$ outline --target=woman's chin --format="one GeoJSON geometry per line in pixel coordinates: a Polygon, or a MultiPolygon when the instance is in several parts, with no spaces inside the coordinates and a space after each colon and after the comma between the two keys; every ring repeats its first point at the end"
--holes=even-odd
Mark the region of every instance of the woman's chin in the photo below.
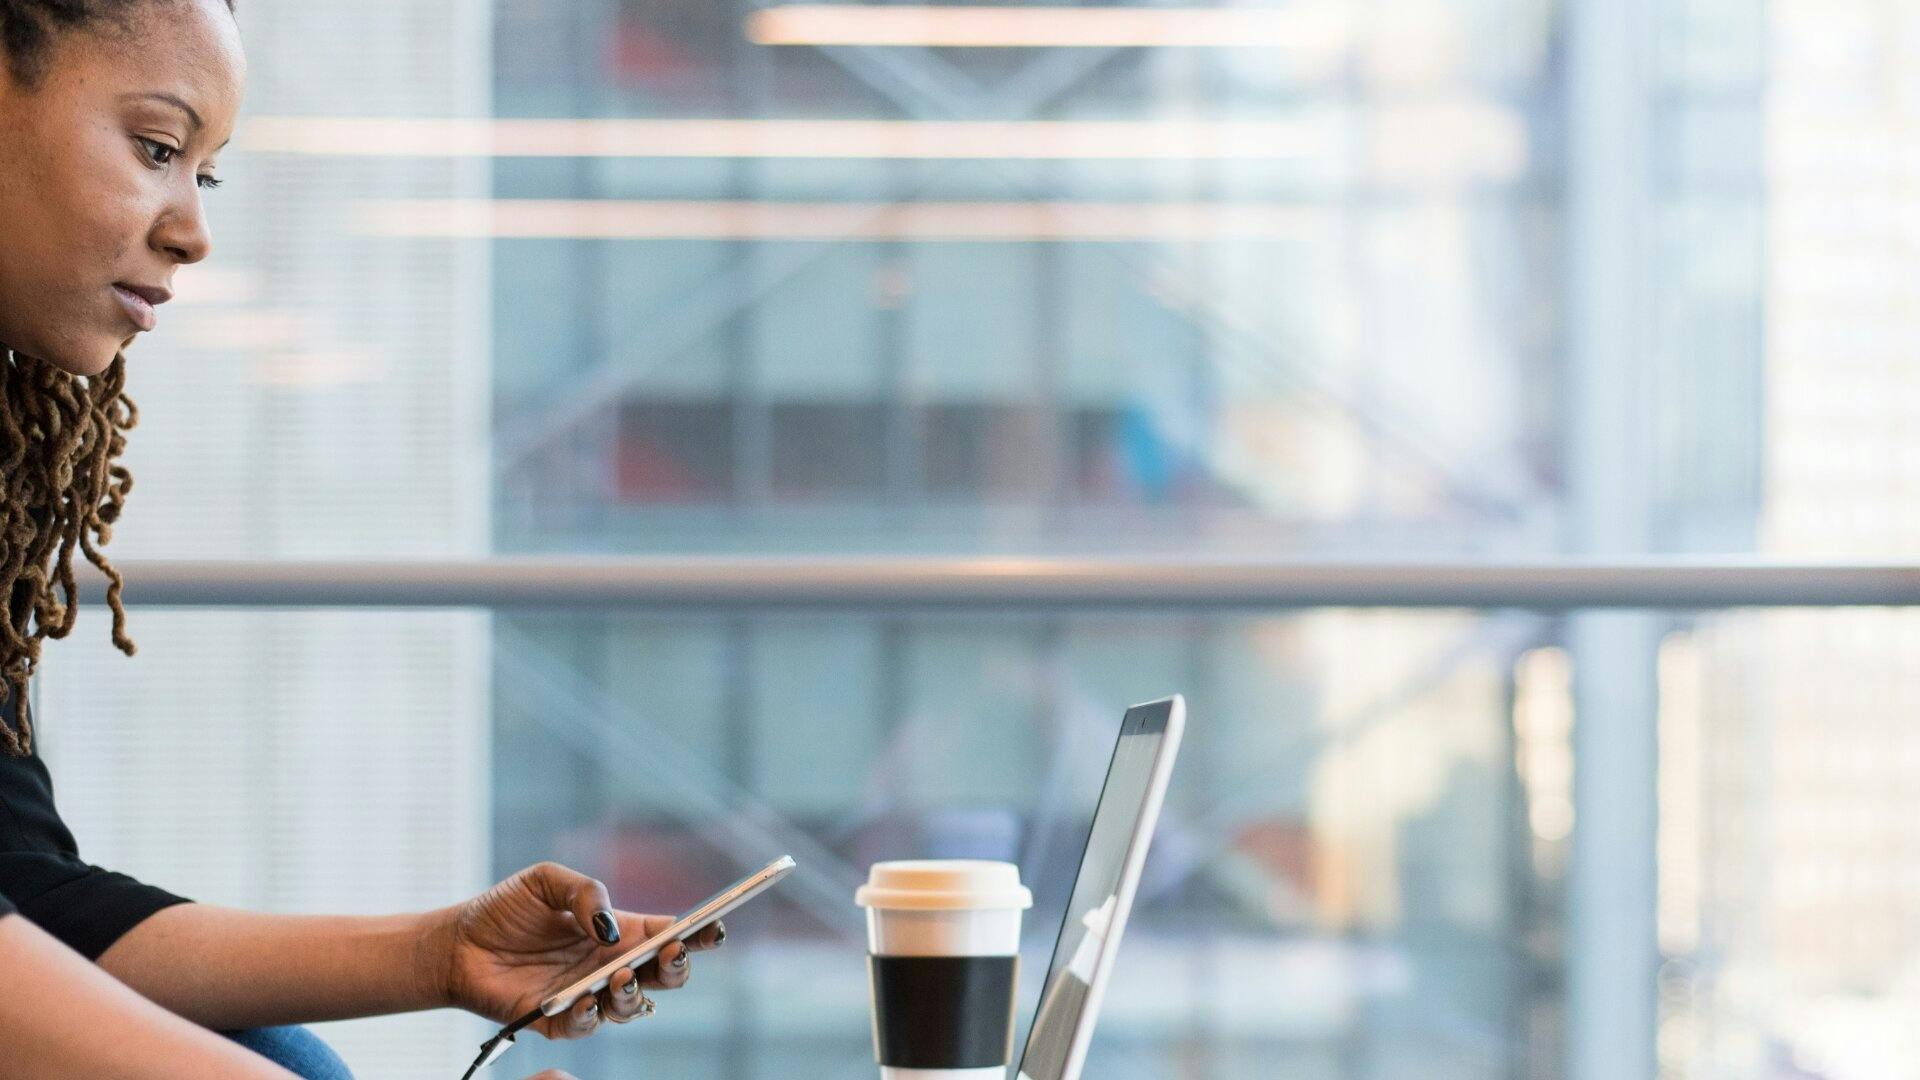
{"type": "Polygon", "coordinates": [[[89,377],[99,375],[108,369],[117,355],[126,347],[123,343],[109,341],[105,342],[78,342],[66,347],[50,349],[43,355],[36,355],[23,350],[19,350],[76,377],[89,377]]]}

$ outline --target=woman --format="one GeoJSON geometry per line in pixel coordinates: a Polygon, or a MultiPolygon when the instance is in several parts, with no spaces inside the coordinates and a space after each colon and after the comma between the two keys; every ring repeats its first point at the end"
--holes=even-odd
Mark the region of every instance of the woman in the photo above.
{"type": "MultiPolygon", "coordinates": [[[[207,258],[211,245],[201,201],[241,105],[245,65],[230,0],[0,0],[0,470],[0,596],[9,600],[0,628],[0,963],[9,992],[0,999],[0,1075],[282,1076],[261,1053],[307,1076],[345,1076],[344,1066],[299,1023],[453,1006],[505,1023],[552,990],[613,956],[613,944],[663,927],[666,919],[614,911],[602,884],[554,864],[531,867],[473,900],[434,912],[379,918],[274,916],[202,905],[83,863],[56,809],[48,773],[35,751],[26,691],[43,639],[65,637],[75,622],[75,549],[109,576],[114,643],[131,655],[118,578],[102,554],[133,480],[116,461],[137,413],[126,395],[126,346],[154,324],[177,267],[207,258]]],[[[643,987],[676,988],[688,978],[688,948],[671,945],[658,962],[537,1028],[550,1038],[576,1038],[651,1011],[643,987]]],[[[719,926],[691,944],[697,950],[720,944],[719,926]]]]}

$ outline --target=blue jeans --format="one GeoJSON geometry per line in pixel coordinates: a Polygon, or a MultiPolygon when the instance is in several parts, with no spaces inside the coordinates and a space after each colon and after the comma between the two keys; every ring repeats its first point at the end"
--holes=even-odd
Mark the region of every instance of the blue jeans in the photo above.
{"type": "Polygon", "coordinates": [[[322,1040],[304,1027],[284,1026],[224,1032],[227,1037],[306,1080],[352,1080],[352,1073],[342,1059],[322,1040]]]}

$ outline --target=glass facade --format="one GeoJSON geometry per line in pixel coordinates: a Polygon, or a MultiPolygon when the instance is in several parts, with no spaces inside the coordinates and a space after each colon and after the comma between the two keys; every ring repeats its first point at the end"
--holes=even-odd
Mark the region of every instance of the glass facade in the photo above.
{"type": "MultiPolygon", "coordinates": [[[[852,48],[755,45],[753,5],[503,5],[495,107],[501,117],[656,123],[628,156],[495,160],[494,264],[496,548],[510,552],[1397,554],[1555,550],[1559,161],[1554,11],[1529,1],[1473,5],[1273,7],[1276,37],[1258,48],[852,48]],[[732,134],[746,144],[731,158],[682,158],[676,145],[732,134]]],[[[1119,713],[1129,702],[1185,690],[1197,723],[1092,1076],[1497,1076],[1555,1067],[1554,1006],[1556,901],[1532,866],[1512,757],[1507,672],[1533,629],[1469,615],[1238,619],[1172,614],[1147,619],[498,619],[494,830],[496,872],[563,845],[631,892],[687,901],[758,857],[793,847],[827,890],[747,915],[743,964],[715,962],[701,1022],[556,1054],[582,1075],[658,1067],[671,1045],[676,1075],[859,1075],[869,1064],[858,917],[844,899],[874,858],[964,856],[1018,859],[1041,893],[1029,944],[1045,955],[1119,713]],[[577,749],[541,762],[556,738],[577,749]]],[[[1067,34],[1101,11],[1033,11],[1067,34]]]]}
{"type": "MultiPolygon", "coordinates": [[[[1549,628],[1533,617],[1337,612],[1281,618],[1166,616],[1047,618],[501,618],[495,752],[495,864],[514,867],[551,851],[605,874],[613,892],[684,904],[762,853],[794,852],[808,872],[731,919],[727,954],[699,961],[699,992],[662,1005],[678,1014],[639,1040],[591,1040],[555,1053],[577,1075],[618,1075],[674,1055],[676,1075],[781,1076],[803,1059],[828,1076],[858,1075],[869,1062],[862,914],[847,901],[871,861],[904,856],[1016,859],[1038,895],[1025,943],[1034,958],[1049,953],[1124,707],[1176,686],[1200,706],[1165,816],[1094,1061],[1101,1075],[1265,1076],[1282,1060],[1304,1075],[1494,1075],[1554,1060],[1551,1039],[1530,1039],[1516,1018],[1552,1011],[1554,958],[1525,944],[1554,927],[1553,901],[1534,868],[1505,673],[1549,628]]],[[[1021,1016],[1029,1017],[1044,964],[1027,964],[1021,1016]]]]}

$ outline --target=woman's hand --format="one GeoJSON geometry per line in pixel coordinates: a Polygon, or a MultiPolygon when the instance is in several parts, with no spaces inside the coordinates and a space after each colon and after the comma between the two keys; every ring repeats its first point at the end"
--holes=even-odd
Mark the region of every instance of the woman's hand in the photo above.
{"type": "MultiPolygon", "coordinates": [[[[543,863],[524,870],[472,900],[445,910],[428,936],[421,962],[425,978],[436,983],[445,1002],[504,1024],[528,1012],[553,993],[620,955],[622,941],[629,948],[670,925],[673,917],[615,912],[603,883],[553,863],[543,863]]],[[[725,938],[724,926],[715,924],[685,944],[671,943],[637,972],[617,971],[610,986],[576,1004],[568,1013],[543,1018],[531,1027],[552,1039],[573,1039],[591,1035],[603,1018],[619,1024],[651,1013],[652,1005],[643,988],[674,989],[684,984],[690,972],[689,953],[715,947],[725,938]]]]}

